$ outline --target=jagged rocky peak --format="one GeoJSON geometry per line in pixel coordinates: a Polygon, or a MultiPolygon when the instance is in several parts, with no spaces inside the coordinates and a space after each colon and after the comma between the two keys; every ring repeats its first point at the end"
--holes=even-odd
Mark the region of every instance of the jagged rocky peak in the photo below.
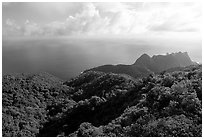
{"type": "Polygon", "coordinates": [[[146,60],[147,59],[151,59],[151,57],[147,54],[146,53],[142,55],[137,59],[142,59],[146,60]]]}
{"type": "Polygon", "coordinates": [[[139,57],[141,58],[150,58],[150,56],[148,54],[144,53],[144,54],[139,57]]]}
{"type": "Polygon", "coordinates": [[[188,56],[189,57],[188,53],[186,52],[174,52],[176,53],[172,52],[174,53],[167,53],[164,55],[154,55],[152,58],[160,56],[188,56]]]}
{"type": "Polygon", "coordinates": [[[148,54],[144,53],[146,54],[141,55],[136,61],[134,64],[140,64],[148,62],[152,59],[151,58],[148,54]]]}
{"type": "Polygon", "coordinates": [[[179,55],[183,54],[184,55],[188,55],[188,53],[186,52],[177,52],[175,53],[170,53],[173,55],[179,55]]]}
{"type": "Polygon", "coordinates": [[[179,67],[183,67],[187,66],[192,65],[194,64],[189,57],[187,52],[179,52],[175,53],[168,53],[164,55],[155,55],[151,57],[147,54],[145,53],[140,56],[132,65],[121,65],[123,64],[117,65],[105,65],[94,68],[89,70],[95,71],[108,72],[116,73],[125,74],[129,75],[133,77],[138,77],[142,76],[147,75],[153,72],[154,73],[158,73],[165,70],[172,68],[179,67]]]}
{"type": "Polygon", "coordinates": [[[177,58],[184,58],[189,61],[192,62],[187,52],[180,52],[176,53],[172,53],[171,55],[177,58]]]}

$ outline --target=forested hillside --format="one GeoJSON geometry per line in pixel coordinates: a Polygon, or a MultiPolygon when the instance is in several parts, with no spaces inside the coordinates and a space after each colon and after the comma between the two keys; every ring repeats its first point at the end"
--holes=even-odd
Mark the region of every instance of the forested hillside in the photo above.
{"type": "Polygon", "coordinates": [[[68,81],[64,81],[45,73],[33,75],[29,74],[23,74],[7,75],[3,76],[2,91],[2,130],[3,136],[93,136],[195,136],[202,136],[202,65],[196,65],[174,70],[174,69],[158,74],[151,74],[147,77],[136,79],[130,76],[123,74],[117,74],[92,71],[88,71],[68,81]]]}

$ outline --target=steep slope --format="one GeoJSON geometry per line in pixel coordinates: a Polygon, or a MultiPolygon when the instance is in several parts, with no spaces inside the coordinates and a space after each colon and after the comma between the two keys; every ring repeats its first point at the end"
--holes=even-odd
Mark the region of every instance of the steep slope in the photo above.
{"type": "Polygon", "coordinates": [[[179,67],[183,67],[188,66],[194,64],[191,60],[187,53],[187,52],[182,53],[180,52],[178,53],[174,53],[166,55],[167,56],[161,55],[153,56],[152,59],[154,62],[154,66],[158,68],[158,72],[160,72],[164,70],[166,70],[170,68],[179,67]]]}
{"type": "Polygon", "coordinates": [[[47,74],[32,75],[28,74],[7,75],[3,76],[2,97],[2,130],[3,136],[92,136],[167,136],[202,136],[202,69],[201,65],[195,65],[180,69],[176,69],[176,71],[166,72],[156,75],[150,75],[141,79],[134,79],[133,77],[123,74],[118,74],[90,71],[88,71],[69,81],[63,81],[51,75],[47,74]]]}
{"type": "MultiPolygon", "coordinates": [[[[135,79],[126,75],[120,75],[116,74],[90,71],[85,73],[84,73],[73,79],[63,84],[74,88],[75,89],[69,94],[72,94],[72,99],[79,103],[73,107],[74,108],[71,110],[60,114],[62,115],[48,122],[41,131],[39,136],[67,136],[71,133],[77,130],[80,124],[85,121],[90,122],[97,126],[101,125],[106,124],[115,118],[119,116],[122,111],[127,107],[123,100],[125,100],[125,94],[129,93],[134,88],[137,83],[135,79]]],[[[136,96],[131,98],[134,99],[135,97],[135,102],[137,101],[136,96]]]]}
{"type": "Polygon", "coordinates": [[[25,137],[33,136],[37,136],[44,123],[48,121],[50,116],[51,116],[58,112],[62,111],[62,108],[67,109],[75,102],[71,100],[70,101],[69,92],[73,88],[63,85],[63,81],[47,73],[42,73],[38,74],[17,74],[7,75],[3,76],[2,89],[2,136],[27,136],[25,137]],[[60,110],[55,104],[57,103],[63,105],[60,110]]]}
{"type": "Polygon", "coordinates": [[[151,71],[155,72],[156,71],[160,70],[159,69],[158,67],[154,66],[155,65],[154,61],[149,55],[145,54],[143,54],[143,55],[139,57],[133,65],[136,65],[141,67],[145,67],[151,71]]]}
{"type": "MultiPolygon", "coordinates": [[[[166,73],[154,76],[150,76],[143,78],[141,82],[137,84],[135,88],[128,93],[126,93],[123,100],[127,107],[121,114],[121,115],[105,125],[96,126],[93,122],[84,122],[79,126],[78,130],[68,136],[76,137],[77,136],[83,137],[104,136],[118,137],[122,136],[135,137],[163,137],[161,136],[170,137],[202,137],[202,95],[202,70],[201,66],[191,66],[185,68],[181,70],[170,73],[166,73]],[[133,101],[138,98],[138,101],[133,101]],[[138,87],[142,89],[137,90],[138,87]]],[[[117,105],[114,109],[118,109],[117,105]]]]}
{"type": "Polygon", "coordinates": [[[179,67],[183,67],[188,66],[194,64],[191,60],[187,53],[188,52],[181,53],[180,51],[179,53],[175,53],[164,55],[157,55],[152,57],[148,56],[150,55],[144,54],[138,58],[134,64],[130,65],[107,65],[101,66],[94,68],[88,70],[88,71],[92,70],[93,71],[109,72],[121,74],[127,74],[133,77],[138,77],[145,76],[151,73],[157,73],[170,68],[179,67]]]}

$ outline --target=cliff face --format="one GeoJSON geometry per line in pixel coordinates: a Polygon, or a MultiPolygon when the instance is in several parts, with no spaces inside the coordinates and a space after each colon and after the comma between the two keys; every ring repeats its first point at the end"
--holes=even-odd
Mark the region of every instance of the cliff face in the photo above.
{"type": "Polygon", "coordinates": [[[177,52],[179,53],[175,53],[164,55],[155,55],[152,57],[146,54],[144,54],[138,58],[134,64],[130,65],[108,65],[100,66],[89,70],[95,71],[110,72],[116,73],[127,74],[134,77],[139,77],[150,74],[151,73],[156,73],[172,68],[179,67],[183,67],[187,66],[192,65],[194,64],[189,57],[187,52],[177,52]]]}
{"type": "Polygon", "coordinates": [[[138,65],[146,67],[152,71],[155,72],[160,72],[164,70],[166,70],[170,68],[179,67],[183,67],[188,66],[193,64],[193,63],[188,55],[188,53],[186,52],[183,53],[181,52],[177,53],[175,53],[164,55],[156,55],[152,57],[152,58],[147,55],[143,55],[139,58],[138,58],[134,64],[134,65],[138,65]]]}
{"type": "Polygon", "coordinates": [[[149,55],[145,54],[144,54],[140,57],[139,57],[133,65],[142,66],[140,67],[145,67],[151,71],[155,72],[156,71],[158,70],[158,67],[155,66],[155,62],[154,61],[149,55]]]}

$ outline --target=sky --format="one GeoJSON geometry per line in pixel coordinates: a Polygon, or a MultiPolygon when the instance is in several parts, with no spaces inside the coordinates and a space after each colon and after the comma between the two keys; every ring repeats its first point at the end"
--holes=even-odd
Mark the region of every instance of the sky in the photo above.
{"type": "Polygon", "coordinates": [[[36,3],[30,2],[28,3],[3,3],[3,36],[7,37],[50,36],[88,36],[99,36],[97,37],[107,36],[111,37],[116,36],[136,37],[140,35],[144,36],[149,35],[164,37],[174,37],[178,36],[200,38],[201,18],[201,7],[200,3],[194,3],[190,2],[182,3],[172,3],[162,2],[158,3],[148,2],[126,3],[91,3],[87,2],[83,3],[36,3]]]}
{"type": "Polygon", "coordinates": [[[62,77],[66,72],[66,76],[76,75],[82,71],[87,69],[106,64],[130,64],[134,63],[136,59],[144,53],[146,53],[151,56],[159,54],[163,54],[175,52],[187,52],[193,61],[202,63],[202,42],[201,35],[202,11],[200,3],[186,2],[180,3],[161,2],[109,3],[94,3],[88,2],[82,3],[52,3],[44,2],[37,3],[31,2],[5,3],[2,4],[2,40],[3,72],[24,72],[34,70],[48,70],[52,73],[62,77]]]}

